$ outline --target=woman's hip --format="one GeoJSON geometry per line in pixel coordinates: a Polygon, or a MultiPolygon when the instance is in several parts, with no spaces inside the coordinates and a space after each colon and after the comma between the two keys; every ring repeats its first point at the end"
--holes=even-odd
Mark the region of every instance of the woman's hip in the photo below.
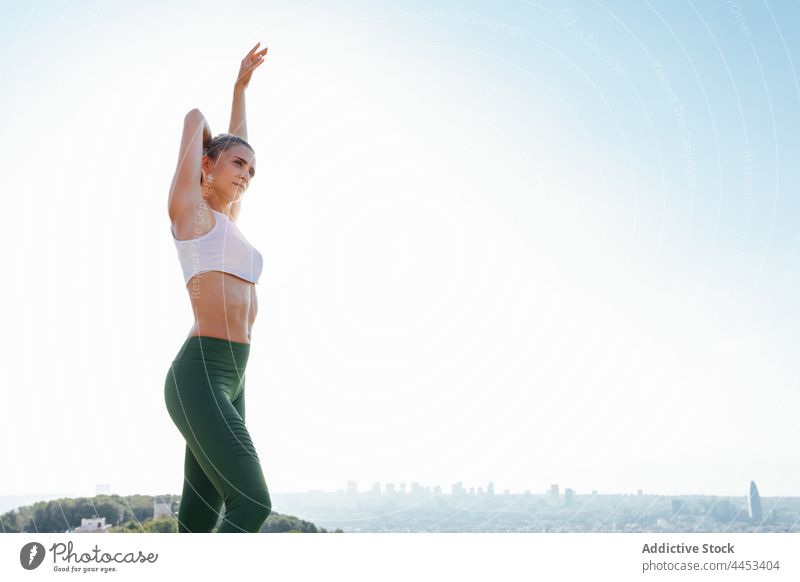
{"type": "Polygon", "coordinates": [[[203,336],[190,336],[183,344],[170,366],[165,379],[165,400],[171,415],[179,410],[184,414],[195,406],[206,406],[221,398],[231,401],[238,397],[244,389],[246,367],[249,354],[249,345],[222,339],[203,336]]]}

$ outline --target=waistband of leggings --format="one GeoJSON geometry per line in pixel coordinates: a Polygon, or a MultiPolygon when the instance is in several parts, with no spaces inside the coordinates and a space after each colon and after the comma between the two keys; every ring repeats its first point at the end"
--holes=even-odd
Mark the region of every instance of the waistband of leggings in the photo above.
{"type": "Polygon", "coordinates": [[[210,362],[233,365],[238,368],[242,368],[246,366],[250,351],[250,344],[207,336],[188,336],[175,359],[179,359],[184,356],[188,356],[210,362]]]}

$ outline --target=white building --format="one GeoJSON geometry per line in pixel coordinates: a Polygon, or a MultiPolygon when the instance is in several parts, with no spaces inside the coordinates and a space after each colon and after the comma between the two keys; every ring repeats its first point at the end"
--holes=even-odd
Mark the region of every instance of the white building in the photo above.
{"type": "Polygon", "coordinates": [[[105,517],[99,518],[95,516],[92,518],[82,518],[80,526],[73,529],[73,533],[107,533],[108,529],[113,526],[105,523],[105,517]]]}

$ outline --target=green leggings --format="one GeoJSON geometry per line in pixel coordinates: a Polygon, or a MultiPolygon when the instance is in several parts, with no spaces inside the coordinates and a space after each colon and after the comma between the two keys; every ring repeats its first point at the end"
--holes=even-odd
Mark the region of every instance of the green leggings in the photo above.
{"type": "Polygon", "coordinates": [[[190,336],[183,345],[171,365],[165,381],[165,399],[168,412],[186,441],[183,490],[178,513],[178,529],[180,533],[211,532],[218,519],[223,500],[226,511],[218,532],[258,532],[271,511],[271,500],[259,460],[245,423],[245,371],[250,349],[249,344],[204,336],[190,336]]]}

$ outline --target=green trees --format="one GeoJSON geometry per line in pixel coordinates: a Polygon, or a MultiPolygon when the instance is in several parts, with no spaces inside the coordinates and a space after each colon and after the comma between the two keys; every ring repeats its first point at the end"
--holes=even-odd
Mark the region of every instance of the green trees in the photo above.
{"type": "MultiPolygon", "coordinates": [[[[61,533],[81,526],[81,518],[104,517],[110,533],[176,533],[178,528],[176,516],[181,496],[173,495],[145,496],[141,495],[123,496],[115,495],[99,495],[92,498],[62,499],[39,502],[12,510],[0,516],[0,532],[13,533],[21,532],[34,533],[61,533]],[[173,515],[153,520],[154,502],[169,504],[173,515]]],[[[296,532],[301,533],[327,533],[323,527],[319,529],[312,523],[293,516],[283,515],[273,511],[261,528],[261,532],[266,533],[296,532]]]]}
{"type": "Polygon", "coordinates": [[[155,520],[150,517],[140,522],[132,520],[126,522],[119,527],[114,527],[109,530],[110,533],[177,533],[178,523],[176,518],[172,517],[161,517],[155,520]]]}
{"type": "Polygon", "coordinates": [[[273,511],[263,525],[260,531],[264,533],[325,533],[325,529],[319,529],[312,523],[293,516],[278,514],[273,511]]]}
{"type": "Polygon", "coordinates": [[[117,526],[127,521],[142,522],[153,517],[153,500],[168,504],[173,508],[180,496],[167,495],[155,496],[145,496],[137,495],[124,497],[117,495],[99,495],[92,498],[79,498],[75,499],[65,498],[39,502],[12,510],[0,516],[0,531],[11,533],[15,532],[40,533],[61,533],[81,526],[81,518],[104,517],[108,525],[117,526]]]}

